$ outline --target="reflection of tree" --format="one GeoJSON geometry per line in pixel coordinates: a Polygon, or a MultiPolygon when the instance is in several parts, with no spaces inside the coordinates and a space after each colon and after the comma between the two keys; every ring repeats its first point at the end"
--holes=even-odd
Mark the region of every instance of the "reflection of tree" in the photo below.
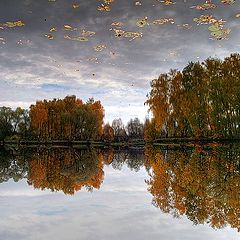
{"type": "Polygon", "coordinates": [[[27,156],[25,152],[21,152],[21,154],[15,154],[13,151],[9,150],[2,149],[0,152],[0,183],[5,182],[6,182],[11,179],[12,179],[16,182],[27,176],[27,170],[28,168],[25,160],[27,156]]]}
{"type": "Polygon", "coordinates": [[[115,151],[112,163],[112,166],[114,169],[121,170],[125,163],[127,166],[130,170],[135,170],[137,173],[144,164],[144,155],[143,150],[139,149],[126,149],[128,150],[123,150],[115,151]]]}
{"type": "Polygon", "coordinates": [[[231,227],[240,229],[240,222],[239,218],[240,214],[240,189],[239,185],[240,179],[240,175],[239,150],[235,147],[231,148],[219,148],[211,150],[205,150],[201,148],[197,148],[193,150],[181,151],[175,151],[169,150],[164,152],[151,148],[146,149],[147,163],[151,168],[149,172],[151,178],[147,182],[150,192],[153,196],[153,204],[164,212],[173,214],[175,216],[186,214],[188,218],[196,224],[208,223],[215,228],[220,228],[230,223],[231,227]]]}
{"type": "Polygon", "coordinates": [[[139,149],[135,149],[137,150],[131,150],[128,155],[127,158],[126,163],[129,169],[134,170],[135,170],[137,173],[144,164],[144,155],[143,150],[139,149]]]}
{"type": "Polygon", "coordinates": [[[114,149],[112,148],[108,148],[101,151],[101,152],[103,159],[105,165],[110,165],[112,163],[114,156],[114,149]]]}
{"type": "Polygon", "coordinates": [[[117,170],[121,170],[127,157],[127,155],[126,157],[127,153],[123,151],[115,151],[113,159],[111,166],[115,169],[117,170]]]}
{"type": "Polygon", "coordinates": [[[54,149],[49,150],[47,149],[41,149],[34,154],[32,159],[29,163],[29,169],[28,182],[36,188],[45,189],[50,189],[53,191],[62,191],[66,194],[74,194],[74,192],[79,190],[85,186],[89,190],[95,188],[99,189],[104,177],[102,155],[90,150],[86,150],[54,149]]]}

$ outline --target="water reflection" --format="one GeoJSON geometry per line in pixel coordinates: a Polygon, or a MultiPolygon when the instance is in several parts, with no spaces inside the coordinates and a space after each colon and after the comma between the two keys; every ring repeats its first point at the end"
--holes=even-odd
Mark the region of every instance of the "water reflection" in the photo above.
{"type": "Polygon", "coordinates": [[[75,191],[79,191],[84,186],[89,190],[95,188],[99,189],[103,180],[104,175],[103,168],[103,162],[100,155],[97,152],[89,150],[63,149],[51,149],[53,150],[46,149],[42,149],[33,154],[32,158],[29,164],[28,183],[36,188],[42,189],[50,189],[53,191],[62,191],[66,194],[74,194],[75,191]]]}
{"type": "Polygon", "coordinates": [[[97,149],[89,149],[57,148],[49,149],[45,148],[37,149],[24,149],[20,151],[8,151],[4,150],[0,152],[0,183],[5,182],[12,178],[15,181],[26,178],[29,185],[42,190],[49,189],[52,191],[60,191],[66,194],[72,194],[84,188],[90,191],[101,188],[104,178],[104,165],[109,166],[116,170],[123,170],[124,165],[132,171],[138,172],[141,169],[145,169],[150,177],[146,181],[147,187],[153,198],[152,203],[164,213],[168,213],[176,217],[183,215],[187,216],[194,224],[202,224],[206,223],[215,228],[221,228],[228,225],[240,231],[240,189],[239,185],[240,179],[240,146],[236,145],[230,146],[204,146],[179,148],[167,146],[157,148],[152,146],[145,147],[145,150],[141,149],[122,150],[108,149],[103,150],[97,149]]]}
{"type": "Polygon", "coordinates": [[[215,228],[220,228],[228,224],[232,227],[240,230],[240,187],[239,189],[240,175],[239,146],[233,146],[229,148],[222,147],[211,149],[199,147],[192,149],[186,149],[183,151],[171,149],[169,150],[160,150],[149,147],[146,151],[146,164],[150,166],[149,174],[150,178],[147,182],[149,191],[153,196],[153,204],[164,212],[169,213],[175,216],[186,215],[193,223],[198,224],[208,223],[215,228]]]}
{"type": "Polygon", "coordinates": [[[111,165],[114,169],[119,170],[121,170],[124,165],[125,165],[131,170],[135,170],[133,171],[137,172],[141,169],[140,168],[144,166],[144,151],[141,149],[133,149],[129,150],[123,150],[115,151],[111,165]]]}
{"type": "Polygon", "coordinates": [[[16,152],[7,150],[5,149],[0,149],[0,183],[6,182],[11,179],[12,179],[16,182],[17,182],[23,178],[27,177],[28,169],[27,159],[28,159],[25,151],[21,151],[21,154],[17,154],[16,152]]]}
{"type": "Polygon", "coordinates": [[[99,189],[103,181],[104,176],[103,167],[103,160],[102,156],[99,152],[88,149],[80,150],[73,149],[55,148],[53,149],[41,148],[39,149],[25,149],[21,151],[21,154],[17,154],[12,151],[1,151],[1,161],[0,170],[1,182],[7,181],[12,178],[17,181],[23,178],[27,178],[28,184],[33,186],[35,188],[43,190],[45,189],[49,189],[53,191],[61,191],[67,194],[73,194],[81,189],[85,186],[90,191],[94,188],[99,189]]]}

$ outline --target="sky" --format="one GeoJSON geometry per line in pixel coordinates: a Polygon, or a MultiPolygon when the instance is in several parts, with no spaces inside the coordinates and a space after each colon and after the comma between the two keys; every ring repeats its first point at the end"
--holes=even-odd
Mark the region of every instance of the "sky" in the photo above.
{"type": "Polygon", "coordinates": [[[212,228],[208,225],[194,225],[190,220],[183,216],[176,218],[169,214],[165,214],[151,204],[152,198],[151,194],[147,190],[147,185],[145,182],[149,177],[143,168],[137,173],[124,166],[121,171],[115,170],[110,166],[105,166],[104,170],[105,174],[105,178],[100,190],[94,190],[92,193],[82,190],[76,193],[73,196],[65,195],[61,192],[51,192],[47,190],[43,191],[35,189],[27,184],[26,179],[17,183],[10,181],[1,184],[0,193],[0,209],[1,213],[0,224],[0,238],[6,240],[40,240],[44,239],[73,240],[79,239],[86,240],[102,239],[107,240],[114,239],[119,240],[123,239],[140,240],[151,239],[155,240],[160,239],[167,240],[171,239],[176,240],[204,240],[208,239],[215,240],[235,240],[239,239],[239,234],[236,229],[232,229],[229,227],[217,230],[212,228]]]}
{"type": "Polygon", "coordinates": [[[104,0],[72,0],[0,0],[0,106],[4,105],[14,108],[18,106],[27,108],[37,100],[57,98],[62,98],[67,95],[75,95],[85,101],[91,97],[102,102],[105,109],[105,122],[121,117],[125,123],[131,118],[138,117],[142,120],[148,115],[147,108],[144,104],[147,94],[150,90],[150,81],[171,69],[182,69],[190,61],[202,61],[208,57],[214,57],[223,58],[231,53],[238,52],[240,45],[240,1],[214,0],[208,2],[209,9],[203,9],[205,1],[189,0],[176,0],[169,4],[165,1],[149,0],[136,1],[132,0],[114,0],[111,4],[104,3],[104,0]],[[211,22],[207,24],[202,24],[200,15],[211,16],[211,22]],[[6,22],[15,22],[22,21],[16,27],[6,22]],[[129,37],[129,32],[133,32],[134,37],[129,37]],[[109,11],[102,11],[105,7],[109,7],[109,11]],[[212,35],[218,36],[219,40],[212,35]]]}

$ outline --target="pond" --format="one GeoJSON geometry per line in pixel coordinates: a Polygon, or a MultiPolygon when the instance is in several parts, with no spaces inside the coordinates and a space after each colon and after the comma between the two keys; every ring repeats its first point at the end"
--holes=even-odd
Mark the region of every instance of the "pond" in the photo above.
{"type": "Polygon", "coordinates": [[[240,149],[239,145],[223,145],[210,144],[202,146],[186,146],[168,145],[155,147],[150,145],[143,148],[113,149],[109,148],[105,149],[56,147],[48,148],[25,148],[17,150],[13,148],[2,149],[0,153],[0,209],[1,213],[0,226],[0,238],[9,240],[14,239],[125,239],[194,239],[201,240],[210,239],[214,240],[239,239],[240,193],[240,163],[239,159],[240,149]]]}

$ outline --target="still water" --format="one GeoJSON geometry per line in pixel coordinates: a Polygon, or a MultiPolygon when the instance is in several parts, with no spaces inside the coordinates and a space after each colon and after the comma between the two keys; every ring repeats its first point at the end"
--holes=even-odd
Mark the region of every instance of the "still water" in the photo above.
{"type": "Polygon", "coordinates": [[[125,149],[119,150],[111,149],[43,148],[32,148],[17,150],[12,148],[0,151],[0,239],[8,240],[17,239],[56,239],[60,240],[91,239],[150,239],[203,240],[207,239],[216,240],[233,240],[240,239],[238,231],[240,227],[240,145],[230,145],[220,146],[212,145],[210,146],[184,147],[163,146],[159,147],[148,146],[143,149],[125,149]]]}

